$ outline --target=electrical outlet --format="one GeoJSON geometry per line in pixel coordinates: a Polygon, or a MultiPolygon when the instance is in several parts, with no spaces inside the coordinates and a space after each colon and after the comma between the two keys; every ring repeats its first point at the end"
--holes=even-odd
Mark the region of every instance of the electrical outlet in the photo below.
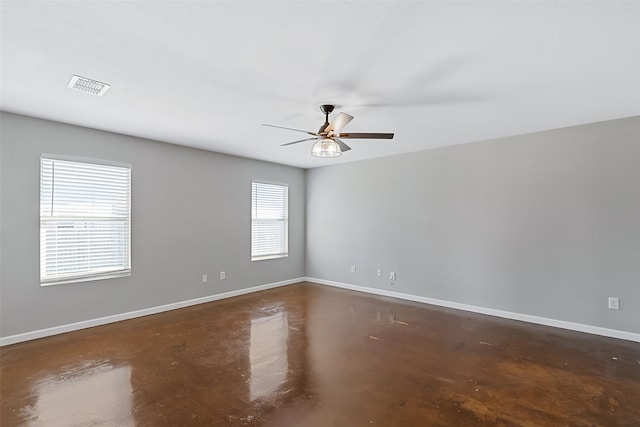
{"type": "Polygon", "coordinates": [[[208,275],[206,274],[202,274],[202,283],[206,283],[208,280],[208,275]]]}
{"type": "Polygon", "coordinates": [[[221,273],[220,271],[220,280],[225,280],[226,278],[226,274],[223,270],[221,273]]]}
{"type": "Polygon", "coordinates": [[[356,273],[356,267],[357,266],[353,265],[351,267],[351,273],[356,273]]]}
{"type": "Polygon", "coordinates": [[[390,272],[389,277],[390,280],[396,280],[396,272],[390,272]]]}
{"type": "Polygon", "coordinates": [[[619,310],[619,298],[615,297],[609,297],[608,300],[608,308],[611,309],[615,310],[619,310]]]}
{"type": "Polygon", "coordinates": [[[383,269],[379,268],[377,270],[377,276],[380,277],[382,276],[382,270],[383,269]]]}

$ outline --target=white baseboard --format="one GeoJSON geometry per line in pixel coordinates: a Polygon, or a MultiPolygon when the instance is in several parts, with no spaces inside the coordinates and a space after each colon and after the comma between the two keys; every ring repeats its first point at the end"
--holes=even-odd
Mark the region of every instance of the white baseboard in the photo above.
{"type": "Polygon", "coordinates": [[[429,304],[488,315],[527,322],[587,333],[631,341],[640,342],[640,334],[565,321],[524,314],[482,307],[436,299],[381,289],[366,287],[344,283],[309,277],[305,277],[304,280],[309,282],[377,295],[385,296],[429,304]]]}
{"type": "Polygon", "coordinates": [[[637,342],[640,342],[640,334],[536,316],[470,305],[380,289],[372,288],[309,277],[304,277],[237,290],[145,309],[78,322],[4,337],[0,337],[0,346],[3,346],[102,325],[168,311],[265,290],[297,283],[304,281],[372,294],[407,300],[505,318],[609,337],[637,342]]]}
{"type": "Polygon", "coordinates": [[[298,278],[289,280],[261,285],[243,289],[198,298],[134,311],[69,324],[12,335],[0,338],[0,346],[3,346],[69,332],[135,318],[159,313],[186,307],[242,295],[292,284],[302,282],[304,278],[298,278]]]}

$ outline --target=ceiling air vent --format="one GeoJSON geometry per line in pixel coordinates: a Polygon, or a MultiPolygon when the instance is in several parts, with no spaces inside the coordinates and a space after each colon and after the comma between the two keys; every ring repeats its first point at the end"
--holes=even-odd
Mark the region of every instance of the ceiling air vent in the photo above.
{"type": "Polygon", "coordinates": [[[68,87],[76,90],[96,95],[101,97],[111,87],[110,85],[86,78],[80,76],[74,75],[68,84],[68,87]]]}

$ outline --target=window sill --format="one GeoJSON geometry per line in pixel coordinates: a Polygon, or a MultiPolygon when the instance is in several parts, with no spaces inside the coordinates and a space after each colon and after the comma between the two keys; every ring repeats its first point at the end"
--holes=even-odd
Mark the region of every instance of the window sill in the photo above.
{"type": "Polygon", "coordinates": [[[277,254],[275,255],[269,255],[261,256],[251,257],[251,261],[258,261],[274,259],[283,258],[287,258],[288,256],[288,254],[277,254]]]}
{"type": "Polygon", "coordinates": [[[96,275],[76,277],[65,278],[57,280],[41,281],[40,286],[44,287],[57,285],[64,284],[84,282],[94,281],[101,280],[131,276],[131,270],[127,270],[125,271],[108,273],[96,275]]]}

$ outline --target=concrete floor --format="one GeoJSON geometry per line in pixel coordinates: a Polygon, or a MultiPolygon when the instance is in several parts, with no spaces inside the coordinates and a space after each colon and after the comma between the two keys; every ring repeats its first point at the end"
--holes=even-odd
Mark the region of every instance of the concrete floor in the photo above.
{"type": "Polygon", "coordinates": [[[1,351],[1,426],[181,426],[200,425],[335,426],[640,426],[640,344],[304,283],[5,347],[1,351]]]}

